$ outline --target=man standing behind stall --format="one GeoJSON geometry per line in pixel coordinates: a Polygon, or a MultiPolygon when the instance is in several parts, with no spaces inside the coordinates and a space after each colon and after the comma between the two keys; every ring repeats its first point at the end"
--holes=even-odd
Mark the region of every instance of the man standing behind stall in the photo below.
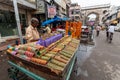
{"type": "Polygon", "coordinates": [[[51,30],[49,26],[47,25],[46,25],[45,29],[49,35],[50,32],[51,34],[51,30]]]}
{"type": "Polygon", "coordinates": [[[31,23],[26,30],[26,36],[27,42],[31,42],[36,41],[40,38],[39,33],[37,30],[37,26],[39,25],[39,22],[37,18],[32,18],[31,21],[31,23]]]}

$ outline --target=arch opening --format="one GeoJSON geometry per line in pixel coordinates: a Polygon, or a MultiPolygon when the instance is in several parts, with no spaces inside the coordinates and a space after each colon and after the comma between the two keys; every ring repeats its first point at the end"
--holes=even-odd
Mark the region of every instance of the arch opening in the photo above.
{"type": "Polygon", "coordinates": [[[94,25],[99,24],[99,14],[94,12],[89,13],[86,17],[87,17],[86,21],[87,25],[91,25],[90,26],[94,25]]]}

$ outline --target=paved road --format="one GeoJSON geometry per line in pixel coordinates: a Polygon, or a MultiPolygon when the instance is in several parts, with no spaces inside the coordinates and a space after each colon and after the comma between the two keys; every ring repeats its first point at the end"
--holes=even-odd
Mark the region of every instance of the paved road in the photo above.
{"type": "Polygon", "coordinates": [[[75,67],[71,76],[71,79],[69,80],[120,80],[120,33],[118,32],[115,33],[114,36],[113,42],[111,44],[106,41],[105,31],[101,31],[99,37],[95,37],[95,44],[96,42],[95,46],[87,46],[87,51],[85,51],[85,47],[86,46],[81,45],[82,48],[80,50],[77,54],[78,56],[77,55],[77,60],[78,60],[75,66],[73,67],[75,67]],[[82,50],[83,48],[84,50],[82,50]]]}

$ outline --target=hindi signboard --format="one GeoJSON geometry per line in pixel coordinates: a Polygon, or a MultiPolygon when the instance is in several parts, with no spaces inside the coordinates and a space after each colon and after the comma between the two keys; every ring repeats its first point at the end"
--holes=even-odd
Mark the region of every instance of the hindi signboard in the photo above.
{"type": "Polygon", "coordinates": [[[37,12],[35,13],[45,13],[45,4],[43,0],[37,0],[37,12]]]}
{"type": "Polygon", "coordinates": [[[47,8],[48,6],[48,18],[53,18],[56,14],[56,7],[54,6],[49,6],[48,4],[47,8]]]}

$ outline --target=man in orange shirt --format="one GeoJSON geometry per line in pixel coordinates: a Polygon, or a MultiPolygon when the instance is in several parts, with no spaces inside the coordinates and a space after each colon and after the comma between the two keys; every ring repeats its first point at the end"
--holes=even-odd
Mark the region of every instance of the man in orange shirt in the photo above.
{"type": "Polygon", "coordinates": [[[26,30],[26,36],[27,42],[31,42],[36,41],[40,38],[39,33],[37,30],[37,26],[39,25],[39,22],[37,18],[32,18],[31,21],[31,26],[30,24],[26,30]]]}

